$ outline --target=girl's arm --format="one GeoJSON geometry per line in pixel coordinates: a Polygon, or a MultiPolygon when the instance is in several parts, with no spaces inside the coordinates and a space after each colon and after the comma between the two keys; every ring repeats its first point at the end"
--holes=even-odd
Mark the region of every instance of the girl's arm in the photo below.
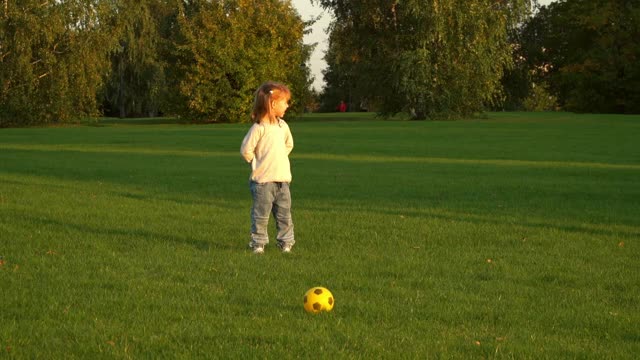
{"type": "Polygon", "coordinates": [[[262,135],[260,129],[262,128],[255,123],[250,129],[246,135],[242,143],[240,151],[242,155],[246,162],[251,163],[255,156],[255,149],[259,140],[262,135]]]}
{"type": "Polygon", "coordinates": [[[289,155],[291,152],[294,146],[293,138],[289,128],[287,124],[286,128],[285,139],[285,146],[287,151],[287,155],[289,155]]]}

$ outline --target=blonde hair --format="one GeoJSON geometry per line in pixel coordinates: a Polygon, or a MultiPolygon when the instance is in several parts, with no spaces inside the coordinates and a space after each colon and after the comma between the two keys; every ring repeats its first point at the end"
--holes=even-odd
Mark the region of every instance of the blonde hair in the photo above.
{"type": "Polygon", "coordinates": [[[255,123],[260,123],[266,116],[269,120],[269,122],[273,124],[279,121],[273,113],[272,105],[273,101],[278,101],[284,99],[288,101],[291,97],[291,93],[289,89],[286,85],[279,83],[270,81],[262,84],[255,93],[254,105],[251,117],[255,123]]]}

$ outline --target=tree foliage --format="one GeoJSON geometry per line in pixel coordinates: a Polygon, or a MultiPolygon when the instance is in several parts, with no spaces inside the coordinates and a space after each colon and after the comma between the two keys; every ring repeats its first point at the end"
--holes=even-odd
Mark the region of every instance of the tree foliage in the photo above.
{"type": "Polygon", "coordinates": [[[267,79],[275,79],[291,85],[293,93],[298,95],[309,91],[309,74],[305,65],[311,51],[303,43],[304,24],[289,1],[269,0],[235,0],[220,2],[202,1],[179,2],[172,54],[177,67],[170,80],[178,95],[173,103],[174,110],[188,117],[232,122],[247,119],[255,89],[267,79]]]}
{"type": "Polygon", "coordinates": [[[640,41],[640,2],[628,0],[565,0],[543,7],[529,20],[523,26],[519,35],[520,55],[526,62],[526,66],[532,77],[531,82],[547,87],[563,108],[570,111],[612,113],[640,113],[640,41]]]}
{"type": "Polygon", "coordinates": [[[24,125],[63,122],[104,113],[122,116],[146,116],[164,112],[191,119],[230,122],[248,121],[254,89],[267,80],[277,80],[288,84],[294,94],[293,112],[311,98],[309,70],[306,66],[313,46],[303,44],[303,36],[310,23],[303,22],[289,0],[139,0],[65,0],[51,1],[21,0],[4,0],[0,18],[0,126],[24,125]]]}
{"type": "Polygon", "coordinates": [[[160,26],[164,17],[171,15],[171,10],[165,3],[155,0],[141,0],[134,2],[127,0],[114,1],[113,10],[116,15],[113,21],[113,32],[118,40],[117,46],[111,53],[111,74],[108,78],[104,99],[105,113],[121,117],[132,116],[153,116],[158,114],[168,91],[165,79],[165,71],[168,65],[161,58],[161,47],[164,43],[160,33],[160,26]]]}
{"type": "Polygon", "coordinates": [[[109,14],[99,1],[85,0],[55,2],[28,0],[16,1],[5,0],[3,13],[0,17],[0,126],[21,125],[62,122],[74,118],[98,115],[97,97],[109,64],[107,54],[113,45],[112,37],[102,24],[108,21],[109,14]]]}
{"type": "Polygon", "coordinates": [[[355,85],[359,84],[353,80],[356,72],[355,62],[342,56],[340,47],[341,41],[335,38],[341,35],[336,31],[332,31],[329,35],[327,50],[324,57],[327,66],[323,71],[323,77],[326,85],[321,95],[321,111],[329,112],[336,111],[338,105],[341,101],[345,101],[348,105],[348,111],[352,111],[364,107],[368,107],[366,96],[360,94],[365,92],[363,88],[358,89],[355,85]]]}
{"type": "Polygon", "coordinates": [[[327,88],[342,86],[345,82],[358,97],[365,98],[385,115],[403,111],[409,112],[416,118],[444,118],[469,115],[483,109],[484,105],[498,100],[501,95],[503,70],[511,66],[511,51],[507,37],[508,29],[514,26],[529,13],[530,0],[466,0],[410,0],[401,2],[396,0],[320,0],[320,4],[334,12],[335,20],[331,27],[330,62],[344,73],[328,72],[327,88]]]}

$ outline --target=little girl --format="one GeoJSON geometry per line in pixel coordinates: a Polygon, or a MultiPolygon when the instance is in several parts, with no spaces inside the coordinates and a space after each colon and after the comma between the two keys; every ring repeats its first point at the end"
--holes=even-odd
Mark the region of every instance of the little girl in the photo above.
{"type": "Polygon", "coordinates": [[[291,212],[291,197],[289,187],[292,178],[288,156],[293,148],[293,139],[289,128],[285,121],[281,119],[286,112],[291,94],[287,86],[274,82],[268,82],[261,85],[256,91],[252,115],[254,123],[246,135],[241,146],[241,153],[243,157],[251,166],[250,188],[253,201],[251,212],[251,241],[249,245],[255,254],[263,254],[265,245],[269,242],[267,230],[270,213],[273,213],[276,222],[278,246],[283,253],[289,253],[295,242],[291,212]]]}

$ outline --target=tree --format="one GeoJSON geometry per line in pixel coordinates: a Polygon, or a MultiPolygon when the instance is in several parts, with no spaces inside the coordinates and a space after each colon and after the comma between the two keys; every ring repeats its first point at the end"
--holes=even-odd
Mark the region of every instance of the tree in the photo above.
{"type": "Polygon", "coordinates": [[[530,8],[530,0],[498,0],[494,1],[474,0],[463,1],[451,0],[410,0],[401,2],[394,0],[355,1],[351,0],[320,0],[320,4],[334,12],[335,20],[331,29],[336,61],[341,68],[349,68],[353,91],[359,96],[379,105],[381,113],[388,115],[402,111],[408,112],[416,119],[467,116],[484,108],[485,104],[499,101],[501,94],[501,80],[504,70],[512,65],[511,51],[507,37],[508,30],[526,17],[530,8]]]}
{"type": "Polygon", "coordinates": [[[640,44],[636,39],[640,38],[640,5],[637,1],[621,0],[565,0],[544,7],[523,26],[521,41],[524,55],[536,83],[547,84],[552,94],[556,96],[561,106],[569,111],[589,112],[640,113],[640,69],[638,62],[640,55],[640,44]]]}
{"type": "Polygon", "coordinates": [[[126,0],[117,0],[113,5],[113,31],[118,40],[118,45],[111,55],[111,62],[112,68],[111,75],[108,79],[105,97],[105,111],[109,114],[113,114],[123,117],[132,115],[139,116],[153,116],[157,115],[168,90],[165,80],[165,69],[167,64],[160,60],[160,53],[159,48],[163,41],[160,32],[160,24],[166,16],[170,16],[171,11],[165,2],[160,0],[141,0],[137,2],[133,2],[126,0]]]}
{"type": "Polygon", "coordinates": [[[45,2],[32,0],[14,1],[4,0],[4,13],[0,20],[0,126],[21,125],[62,122],[98,114],[97,94],[103,82],[103,76],[108,70],[109,63],[106,54],[113,45],[109,31],[102,24],[108,22],[108,13],[99,1],[85,0],[57,2],[45,2]]]}
{"type": "Polygon", "coordinates": [[[255,89],[265,80],[277,80],[288,84],[294,93],[302,100],[295,105],[301,110],[305,99],[309,93],[309,71],[305,65],[312,49],[302,43],[305,25],[289,1],[271,0],[233,0],[221,2],[201,0],[177,3],[178,11],[170,56],[177,65],[171,71],[169,80],[178,94],[173,100],[173,110],[185,117],[195,119],[228,122],[248,121],[255,89]]]}

